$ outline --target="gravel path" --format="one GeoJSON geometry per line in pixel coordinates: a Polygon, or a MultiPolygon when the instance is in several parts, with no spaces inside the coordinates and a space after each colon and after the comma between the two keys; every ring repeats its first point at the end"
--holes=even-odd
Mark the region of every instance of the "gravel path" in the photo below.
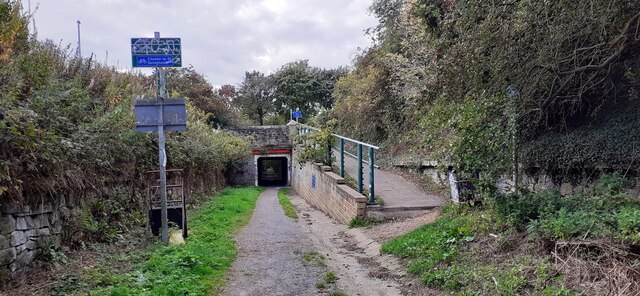
{"type": "Polygon", "coordinates": [[[286,216],[277,199],[278,188],[267,188],[258,199],[257,204],[250,222],[239,234],[236,238],[238,250],[238,257],[233,264],[224,289],[222,295],[320,295],[315,283],[321,282],[327,271],[326,266],[313,262],[306,262],[304,257],[315,251],[313,243],[306,233],[296,221],[286,216]]]}

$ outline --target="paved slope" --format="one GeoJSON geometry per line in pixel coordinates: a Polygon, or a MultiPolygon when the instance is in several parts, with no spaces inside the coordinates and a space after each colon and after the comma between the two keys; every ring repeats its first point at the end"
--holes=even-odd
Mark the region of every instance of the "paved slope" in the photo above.
{"type": "MultiPolygon", "coordinates": [[[[434,206],[440,206],[445,200],[438,196],[426,193],[419,187],[400,175],[387,171],[379,169],[375,169],[374,173],[375,185],[375,194],[381,197],[385,203],[385,207],[411,207],[434,206]]],[[[345,172],[356,179],[357,174],[357,159],[349,156],[345,156],[345,172]]],[[[363,169],[363,177],[364,183],[363,188],[366,189],[369,187],[369,167],[365,162],[363,169]]],[[[336,153],[336,161],[339,162],[339,153],[336,153]]]]}

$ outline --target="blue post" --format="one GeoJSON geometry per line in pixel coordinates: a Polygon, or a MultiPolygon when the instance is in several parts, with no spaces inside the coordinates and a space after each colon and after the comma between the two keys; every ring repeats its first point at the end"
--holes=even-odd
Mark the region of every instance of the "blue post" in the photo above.
{"type": "Polygon", "coordinates": [[[361,193],[363,192],[363,173],[362,144],[358,144],[357,148],[358,166],[357,174],[358,186],[358,192],[361,193]]]}
{"type": "Polygon", "coordinates": [[[370,180],[369,189],[369,204],[374,204],[375,192],[374,183],[374,160],[375,156],[374,153],[374,149],[373,147],[369,147],[368,153],[369,159],[369,182],[370,180]]]}
{"type": "Polygon", "coordinates": [[[344,161],[344,139],[342,138],[340,138],[340,176],[344,178],[345,174],[344,161]]]}

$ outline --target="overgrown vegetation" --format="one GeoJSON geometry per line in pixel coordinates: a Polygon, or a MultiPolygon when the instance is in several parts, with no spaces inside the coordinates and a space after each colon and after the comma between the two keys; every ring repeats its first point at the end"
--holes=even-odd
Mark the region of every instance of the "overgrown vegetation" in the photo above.
{"type": "MultiPolygon", "coordinates": [[[[18,0],[0,1],[0,198],[6,201],[26,203],[69,196],[85,197],[88,206],[81,222],[86,238],[112,240],[131,223],[141,223],[143,187],[145,171],[157,169],[157,136],[152,133],[139,133],[134,130],[135,123],[131,106],[133,97],[155,97],[154,78],[137,72],[124,72],[112,66],[96,62],[93,56],[86,58],[79,57],[71,48],[58,46],[51,41],[40,41],[28,34],[28,20],[18,0]]],[[[191,193],[202,193],[220,189],[224,184],[224,170],[248,157],[247,143],[242,139],[227,133],[215,131],[208,123],[215,124],[228,120],[224,103],[209,83],[192,68],[169,71],[169,92],[175,97],[187,97],[189,130],[179,133],[167,132],[168,167],[184,169],[183,176],[191,193]]]]}
{"type": "Polygon", "coordinates": [[[364,219],[360,217],[356,217],[349,221],[348,227],[350,228],[354,228],[369,227],[375,224],[375,221],[368,219],[364,219]]]}
{"type": "Polygon", "coordinates": [[[482,191],[491,192],[498,177],[508,172],[519,163],[521,167],[536,166],[565,178],[568,173],[603,165],[619,170],[628,169],[640,156],[635,137],[629,131],[637,129],[637,101],[639,81],[638,52],[640,40],[637,29],[640,24],[639,2],[621,0],[555,1],[522,1],[508,2],[441,0],[390,1],[380,0],[372,2],[371,10],[380,23],[368,32],[376,43],[355,60],[353,71],[338,80],[334,93],[336,102],[329,118],[338,118],[337,131],[361,140],[380,144],[390,153],[436,159],[456,169],[462,180],[468,181],[482,191]]]}
{"type": "Polygon", "coordinates": [[[278,200],[283,209],[286,216],[291,218],[293,219],[297,219],[298,217],[297,213],[295,209],[291,203],[288,196],[289,192],[289,188],[280,188],[278,192],[278,200]]]}
{"type": "Polygon", "coordinates": [[[263,189],[257,188],[225,189],[219,196],[214,197],[202,207],[189,214],[189,237],[186,244],[164,247],[156,244],[147,250],[131,250],[127,253],[116,255],[117,260],[134,261],[134,265],[127,269],[120,270],[117,263],[107,261],[87,269],[69,281],[60,279],[50,291],[55,295],[178,295],[208,295],[217,293],[222,286],[226,272],[235,258],[236,252],[233,236],[239,228],[248,222],[257,199],[263,189]]]}
{"type": "Polygon", "coordinates": [[[410,260],[408,271],[420,275],[424,284],[453,293],[489,295],[538,294],[549,295],[596,294],[635,294],[640,292],[640,276],[637,272],[637,265],[640,258],[638,235],[640,231],[640,199],[625,192],[623,179],[615,175],[603,177],[592,195],[576,195],[561,197],[558,192],[550,191],[517,195],[502,195],[485,203],[482,207],[448,205],[442,208],[443,214],[441,218],[408,234],[385,243],[381,250],[410,260]]]}
{"type": "Polygon", "coordinates": [[[298,144],[298,149],[297,160],[299,164],[312,163],[322,163],[326,165],[332,164],[334,159],[333,153],[330,149],[335,145],[332,134],[336,123],[335,119],[325,123],[325,125],[319,130],[311,130],[306,133],[302,132],[294,137],[294,142],[298,144]]]}

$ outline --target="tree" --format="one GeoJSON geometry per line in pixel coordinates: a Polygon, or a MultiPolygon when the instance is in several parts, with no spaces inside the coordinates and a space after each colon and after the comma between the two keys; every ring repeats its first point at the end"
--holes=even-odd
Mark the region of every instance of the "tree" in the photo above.
{"type": "Polygon", "coordinates": [[[333,89],[337,80],[346,74],[346,69],[340,68],[327,70],[309,66],[308,60],[300,60],[283,65],[274,75],[274,82],[276,90],[276,103],[277,112],[284,118],[289,120],[289,110],[299,108],[305,117],[309,118],[315,115],[322,109],[329,109],[333,107],[333,89]]]}
{"type": "Polygon", "coordinates": [[[243,114],[263,125],[265,117],[273,111],[274,111],[274,107],[273,103],[275,90],[272,83],[272,76],[266,76],[262,73],[258,71],[253,71],[251,72],[246,72],[244,80],[239,87],[237,99],[234,105],[238,107],[243,114]]]}
{"type": "Polygon", "coordinates": [[[186,97],[189,102],[206,113],[205,117],[208,124],[213,126],[226,125],[230,123],[230,111],[226,99],[219,95],[219,92],[215,92],[211,84],[207,81],[203,75],[199,73],[192,66],[178,69],[172,68],[167,70],[167,75],[168,91],[171,97],[178,97],[182,96],[186,97]]]}

